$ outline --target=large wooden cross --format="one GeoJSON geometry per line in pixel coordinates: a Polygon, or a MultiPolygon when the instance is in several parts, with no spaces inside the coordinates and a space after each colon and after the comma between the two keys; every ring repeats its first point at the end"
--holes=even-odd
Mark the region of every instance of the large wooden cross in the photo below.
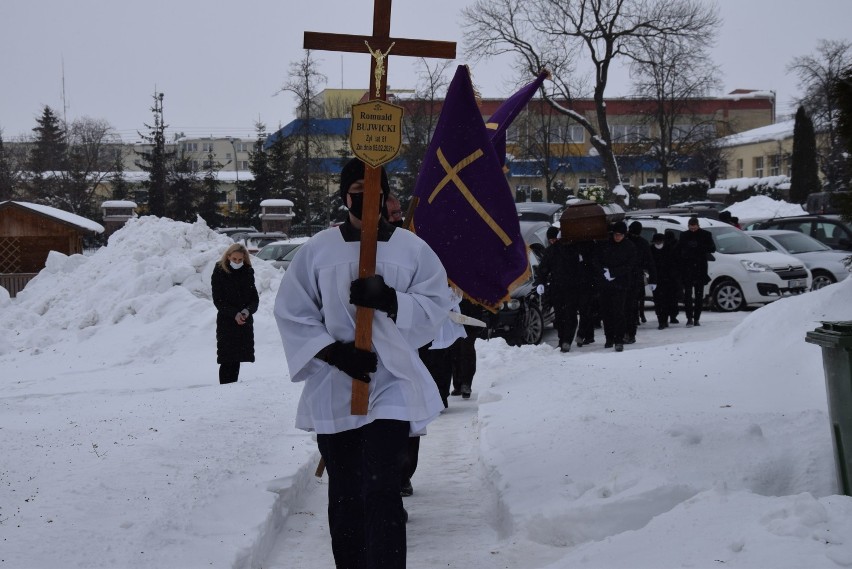
{"type": "MultiPolygon", "coordinates": [[[[371,54],[369,90],[371,98],[386,100],[388,60],[389,55],[456,59],[456,44],[452,42],[396,38],[390,37],[391,0],[374,0],[373,32],[371,36],[308,32],[304,34],[304,49],[365,53],[371,54]]],[[[363,207],[359,267],[359,277],[367,277],[375,275],[377,233],[379,218],[381,167],[365,166],[365,191],[363,207]]],[[[355,346],[366,351],[372,349],[372,328],[373,310],[357,306],[355,346]]],[[[369,395],[369,385],[353,379],[351,413],[357,415],[367,415],[369,395]]]]}

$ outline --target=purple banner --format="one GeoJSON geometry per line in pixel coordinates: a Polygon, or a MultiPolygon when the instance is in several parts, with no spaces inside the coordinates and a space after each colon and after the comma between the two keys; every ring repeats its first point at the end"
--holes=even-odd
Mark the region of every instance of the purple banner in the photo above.
{"type": "Polygon", "coordinates": [[[525,244],[522,238],[513,196],[479,109],[467,68],[460,65],[449,88],[436,129],[420,171],[414,193],[419,200],[413,216],[413,230],[429,244],[443,262],[451,282],[471,300],[493,310],[509,297],[511,290],[529,277],[529,266],[525,244]]]}

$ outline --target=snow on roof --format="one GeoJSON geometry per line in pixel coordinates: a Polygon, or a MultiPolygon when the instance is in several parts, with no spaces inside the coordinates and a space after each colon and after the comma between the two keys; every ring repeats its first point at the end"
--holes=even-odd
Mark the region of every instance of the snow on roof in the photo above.
{"type": "Polygon", "coordinates": [[[102,203],[100,207],[111,208],[136,208],[137,206],[136,202],[125,200],[107,200],[102,203]]]}
{"type": "Polygon", "coordinates": [[[12,201],[18,205],[27,208],[42,214],[95,233],[103,233],[105,229],[98,223],[78,215],[49,206],[44,205],[18,201],[12,201]]]}
{"type": "Polygon", "coordinates": [[[722,147],[729,147],[768,141],[779,141],[793,136],[794,120],[788,120],[728,136],[720,139],[719,144],[722,147]]]}
{"type": "Polygon", "coordinates": [[[265,199],[260,202],[261,207],[290,207],[294,206],[294,202],[290,200],[286,199],[265,199]]]}
{"type": "Polygon", "coordinates": [[[782,188],[785,184],[789,184],[790,178],[784,175],[757,178],[755,177],[748,177],[727,179],[717,180],[714,189],[718,189],[722,188],[727,189],[731,192],[741,191],[749,188],[758,186],[782,188]]]}
{"type": "Polygon", "coordinates": [[[728,188],[727,188],[716,187],[712,188],[707,191],[707,195],[729,195],[730,193],[730,189],[728,188]]]}
{"type": "Polygon", "coordinates": [[[643,193],[638,196],[638,199],[643,200],[660,200],[661,198],[658,194],[654,193],[643,193]]]}

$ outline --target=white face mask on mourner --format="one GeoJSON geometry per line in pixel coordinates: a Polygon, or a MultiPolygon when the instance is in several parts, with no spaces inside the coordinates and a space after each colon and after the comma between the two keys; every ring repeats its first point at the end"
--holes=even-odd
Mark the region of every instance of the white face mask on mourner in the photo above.
{"type": "Polygon", "coordinates": [[[232,269],[236,270],[240,269],[243,265],[245,263],[241,262],[239,263],[229,262],[230,265],[232,269]]]}
{"type": "Polygon", "coordinates": [[[656,243],[655,242],[654,247],[658,249],[662,249],[664,245],[661,243],[656,243]]]}

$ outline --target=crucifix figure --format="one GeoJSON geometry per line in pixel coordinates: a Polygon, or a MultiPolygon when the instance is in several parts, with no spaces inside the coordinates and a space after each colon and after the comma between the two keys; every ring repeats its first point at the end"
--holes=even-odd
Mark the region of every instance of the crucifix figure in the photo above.
{"type": "Polygon", "coordinates": [[[379,50],[372,50],[369,45],[369,43],[365,40],[365,44],[368,50],[375,60],[375,69],[374,73],[375,85],[375,97],[380,99],[381,93],[382,78],[384,75],[384,60],[388,55],[395,44],[393,42],[384,54],[379,50]]]}
{"type": "MultiPolygon", "coordinates": [[[[388,56],[392,47],[396,56],[430,57],[456,59],[456,44],[451,42],[390,37],[391,0],[374,0],[373,25],[373,34],[368,36],[312,32],[304,32],[303,48],[308,49],[362,53],[369,53],[371,57],[370,77],[375,85],[374,95],[376,99],[386,100],[388,64],[388,56]]],[[[365,170],[362,227],[361,231],[359,277],[364,278],[373,276],[375,272],[377,235],[378,231],[381,173],[381,168],[368,165],[365,170]]],[[[356,314],[356,347],[365,350],[371,350],[373,310],[358,306],[356,314]]],[[[369,385],[353,379],[352,403],[351,408],[353,415],[367,415],[369,399],[369,385]]]]}

